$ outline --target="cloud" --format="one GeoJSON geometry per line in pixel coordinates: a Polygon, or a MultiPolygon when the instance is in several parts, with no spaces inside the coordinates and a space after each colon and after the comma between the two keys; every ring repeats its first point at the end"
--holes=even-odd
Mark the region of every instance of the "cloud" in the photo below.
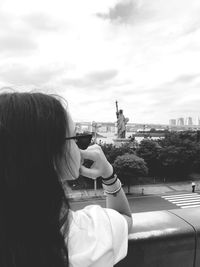
{"type": "Polygon", "coordinates": [[[90,81],[95,83],[96,82],[103,82],[113,79],[116,75],[117,77],[118,71],[116,70],[109,70],[105,71],[93,72],[87,75],[87,77],[90,81]]]}
{"type": "Polygon", "coordinates": [[[17,56],[23,54],[25,54],[29,53],[29,52],[37,49],[37,43],[31,37],[26,35],[22,33],[14,33],[11,35],[12,34],[5,35],[0,37],[0,53],[2,54],[6,53],[6,55],[10,55],[14,54],[17,56]]]}
{"type": "MultiPolygon", "coordinates": [[[[188,8],[188,0],[167,0],[157,0],[153,1],[143,0],[121,0],[106,12],[102,12],[96,13],[96,16],[101,19],[109,21],[114,24],[130,25],[135,26],[145,26],[145,30],[151,34],[158,32],[162,36],[166,36],[167,39],[175,37],[175,38],[194,33],[199,30],[200,26],[199,16],[199,12],[200,6],[198,0],[193,0],[188,8]]],[[[141,35],[141,29],[139,29],[139,30],[141,35]]]]}
{"type": "Polygon", "coordinates": [[[196,74],[185,74],[180,76],[173,81],[173,83],[185,83],[183,84],[187,83],[190,83],[194,81],[195,80],[200,77],[200,73],[196,74]]]}
{"type": "Polygon", "coordinates": [[[32,13],[30,14],[29,14],[22,16],[22,22],[32,29],[42,31],[59,31],[63,26],[63,24],[57,20],[53,19],[51,16],[43,13],[32,13]]]}
{"type": "MultiPolygon", "coordinates": [[[[146,117],[145,112],[148,112],[148,120],[156,120],[157,117],[160,120],[160,114],[162,114],[162,119],[167,122],[170,118],[176,118],[181,117],[191,116],[195,117],[199,112],[199,100],[200,100],[198,92],[199,92],[199,88],[197,83],[200,76],[198,72],[197,74],[185,74],[177,76],[176,78],[172,80],[157,86],[158,87],[147,88],[142,91],[144,102],[144,106],[140,112],[142,114],[143,112],[146,117]]],[[[141,94],[138,95],[141,97],[141,94]]]]}
{"type": "Polygon", "coordinates": [[[0,13],[0,52],[1,56],[6,56],[4,57],[13,56],[19,57],[18,56],[26,55],[31,52],[32,52],[38,48],[37,40],[38,39],[33,36],[31,31],[30,28],[28,29],[21,19],[21,17],[16,15],[12,15],[1,10],[0,13]]]}
{"type": "Polygon", "coordinates": [[[1,28],[0,35],[0,54],[7,56],[16,56],[16,57],[29,54],[35,50],[39,47],[41,32],[42,32],[42,38],[47,32],[52,32],[56,33],[65,27],[63,21],[62,23],[57,19],[53,18],[49,15],[41,12],[39,13],[32,13],[19,16],[15,15],[11,16],[12,15],[0,12],[0,24],[1,28]]]}
{"type": "Polygon", "coordinates": [[[184,25],[186,26],[182,29],[181,36],[184,35],[192,34],[195,33],[200,30],[200,22],[199,18],[197,19],[196,19],[193,21],[189,23],[187,24],[189,25],[184,25]]]}
{"type": "Polygon", "coordinates": [[[103,86],[108,82],[117,76],[118,72],[117,70],[113,69],[112,70],[100,71],[92,72],[86,75],[82,78],[67,79],[63,80],[63,83],[69,85],[71,85],[75,87],[91,87],[95,88],[96,87],[98,88],[103,86]]]}
{"type": "Polygon", "coordinates": [[[192,85],[193,82],[199,78],[200,78],[200,73],[196,73],[198,74],[183,74],[177,77],[173,80],[165,83],[160,87],[165,88],[169,88],[173,86],[177,86],[179,84],[186,85],[187,83],[187,87],[189,83],[190,84],[192,85]]]}
{"type": "Polygon", "coordinates": [[[180,110],[184,110],[185,113],[194,114],[192,113],[200,114],[199,109],[199,103],[200,99],[199,98],[195,100],[189,100],[185,102],[181,105],[178,107],[182,109],[180,110]]]}
{"type": "Polygon", "coordinates": [[[29,3],[23,0],[15,3],[11,0],[0,0],[5,2],[0,11],[0,86],[7,85],[22,87],[26,88],[30,85],[41,88],[52,87],[72,102],[72,108],[78,118],[88,119],[98,115],[99,120],[107,120],[115,116],[115,100],[119,100],[119,105],[130,119],[140,121],[168,121],[167,114],[184,111],[184,102],[193,104],[192,99],[188,99],[191,95],[198,100],[200,79],[198,72],[199,68],[199,28],[200,24],[199,17],[199,0],[193,0],[189,2],[185,0],[157,0],[153,1],[145,0],[102,0],[95,4],[96,1],[79,1],[79,8],[77,8],[77,1],[62,1],[58,3],[50,3],[46,0],[43,2],[36,0],[29,3]]]}
{"type": "Polygon", "coordinates": [[[133,1],[127,1],[129,2],[124,1],[123,2],[117,3],[114,7],[109,9],[108,13],[96,13],[97,17],[104,19],[108,19],[113,22],[126,23],[127,23],[131,20],[134,13],[137,12],[137,7],[133,1]]]}
{"type": "Polygon", "coordinates": [[[53,79],[54,79],[62,73],[62,71],[60,68],[56,68],[49,66],[38,67],[37,69],[32,68],[27,68],[27,65],[15,64],[5,69],[1,68],[0,75],[1,80],[2,80],[7,83],[12,84],[17,86],[18,85],[27,86],[25,85],[41,86],[45,84],[47,84],[53,79]]]}

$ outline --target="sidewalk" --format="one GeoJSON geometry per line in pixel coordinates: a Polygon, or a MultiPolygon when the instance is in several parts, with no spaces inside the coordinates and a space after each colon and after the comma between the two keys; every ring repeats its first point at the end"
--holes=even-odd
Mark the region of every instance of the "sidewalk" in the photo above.
{"type": "MultiPolygon", "coordinates": [[[[131,186],[130,190],[130,194],[126,196],[129,197],[134,197],[143,196],[154,195],[171,194],[176,192],[178,193],[182,192],[191,193],[192,191],[191,181],[187,181],[185,182],[181,182],[167,183],[157,184],[137,185],[131,186]]],[[[72,190],[71,188],[66,189],[68,190],[67,196],[70,200],[75,201],[82,201],[90,199],[99,198],[104,200],[105,196],[102,189],[97,189],[96,191],[93,189],[72,190]]],[[[195,191],[200,191],[200,180],[196,180],[198,181],[195,181],[196,185],[195,191]]],[[[123,187],[124,190],[127,194],[127,188],[123,187]]]]}

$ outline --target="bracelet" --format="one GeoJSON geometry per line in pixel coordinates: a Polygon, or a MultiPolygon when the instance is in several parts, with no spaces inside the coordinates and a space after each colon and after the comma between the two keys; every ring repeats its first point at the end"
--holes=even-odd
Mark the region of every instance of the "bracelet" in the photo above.
{"type": "Polygon", "coordinates": [[[110,194],[114,194],[118,193],[121,189],[122,188],[121,181],[117,178],[115,182],[111,185],[102,184],[103,188],[105,193],[110,194]]]}
{"type": "Polygon", "coordinates": [[[114,168],[112,174],[110,177],[106,178],[102,178],[102,183],[106,185],[110,185],[114,184],[117,178],[117,175],[115,173],[114,168]]]}
{"type": "Polygon", "coordinates": [[[111,185],[115,183],[117,179],[117,175],[115,174],[113,174],[111,178],[108,180],[106,180],[102,178],[102,183],[106,185],[111,185]]]}

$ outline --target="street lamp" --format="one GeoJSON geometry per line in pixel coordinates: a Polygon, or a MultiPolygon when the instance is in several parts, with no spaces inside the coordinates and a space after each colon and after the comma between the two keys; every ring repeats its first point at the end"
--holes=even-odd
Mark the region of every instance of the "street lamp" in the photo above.
{"type": "MultiPolygon", "coordinates": [[[[96,123],[98,122],[93,121],[92,124],[92,132],[94,132],[94,142],[96,145],[97,141],[97,129],[101,127],[101,124],[96,123]]],[[[97,184],[97,179],[94,179],[94,186],[95,194],[96,196],[97,184]]]]}
{"type": "Polygon", "coordinates": [[[98,128],[102,127],[101,126],[101,124],[96,123],[98,122],[93,121],[92,124],[92,132],[94,132],[94,142],[96,145],[97,141],[97,132],[98,128]]]}

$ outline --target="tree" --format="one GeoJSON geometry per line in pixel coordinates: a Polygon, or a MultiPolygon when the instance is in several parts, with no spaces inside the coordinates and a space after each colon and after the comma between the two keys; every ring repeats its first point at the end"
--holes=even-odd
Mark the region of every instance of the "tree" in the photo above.
{"type": "Polygon", "coordinates": [[[148,172],[148,169],[144,160],[141,158],[133,154],[129,154],[127,153],[125,154],[117,157],[114,162],[113,166],[117,174],[118,174],[122,181],[124,181],[126,185],[127,183],[128,189],[128,193],[130,193],[130,186],[133,178],[135,178],[138,176],[146,176],[148,172]]]}
{"type": "Polygon", "coordinates": [[[101,145],[101,147],[107,159],[111,164],[114,163],[115,159],[119,156],[126,154],[124,153],[135,154],[135,150],[132,145],[132,142],[123,144],[119,147],[117,147],[112,144],[105,144],[101,145]]]}
{"type": "Polygon", "coordinates": [[[136,155],[137,155],[145,160],[144,161],[147,163],[147,166],[149,170],[149,176],[161,174],[160,173],[160,168],[161,164],[159,158],[159,152],[161,148],[161,146],[154,140],[147,139],[143,139],[139,145],[139,146],[136,151],[136,155]]]}
{"type": "Polygon", "coordinates": [[[173,176],[186,178],[189,173],[191,172],[194,165],[194,160],[195,162],[196,167],[198,165],[197,161],[195,161],[196,157],[198,154],[198,145],[196,142],[196,137],[194,133],[187,132],[179,133],[175,133],[168,134],[165,139],[159,141],[162,146],[162,149],[160,149],[159,154],[159,158],[161,162],[163,170],[164,173],[168,176],[173,176]]]}
{"type": "Polygon", "coordinates": [[[156,131],[156,129],[155,128],[151,128],[150,131],[151,133],[155,133],[156,131]]]}
{"type": "Polygon", "coordinates": [[[194,159],[192,163],[192,171],[196,172],[200,172],[200,143],[198,142],[195,147],[195,152],[194,152],[195,154],[194,159]]]}
{"type": "Polygon", "coordinates": [[[197,133],[195,132],[188,131],[185,131],[181,132],[167,132],[164,139],[159,139],[158,142],[161,147],[171,146],[169,145],[181,146],[190,141],[191,142],[196,142],[197,140],[197,133]]]}

